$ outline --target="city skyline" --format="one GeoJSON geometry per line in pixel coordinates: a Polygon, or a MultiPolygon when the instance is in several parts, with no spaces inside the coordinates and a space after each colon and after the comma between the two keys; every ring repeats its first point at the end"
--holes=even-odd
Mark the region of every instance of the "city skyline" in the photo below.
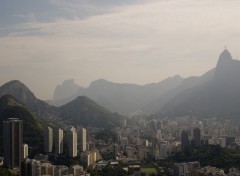
{"type": "MultiPolygon", "coordinates": [[[[70,150],[64,154],[54,155],[54,151],[48,151],[43,154],[34,153],[35,156],[28,157],[24,159],[22,158],[25,152],[22,148],[23,131],[27,130],[22,128],[23,124],[28,122],[15,118],[9,118],[4,123],[3,129],[4,149],[4,164],[9,169],[14,168],[14,171],[19,171],[19,158],[21,158],[21,165],[20,174],[25,176],[28,175],[54,175],[61,172],[67,175],[81,173],[85,175],[96,172],[90,168],[94,164],[99,172],[106,174],[106,164],[117,166],[117,165],[124,170],[123,167],[119,161],[126,160],[124,164],[124,168],[128,167],[130,169],[136,166],[141,173],[144,173],[144,165],[152,168],[156,166],[160,167],[165,162],[174,161],[171,165],[167,166],[167,169],[162,170],[161,173],[168,173],[171,168],[173,172],[173,176],[183,175],[180,173],[198,172],[205,168],[212,171],[219,170],[223,173],[226,168],[229,169],[229,174],[234,171],[239,173],[238,169],[233,167],[238,167],[239,139],[240,132],[238,125],[231,120],[211,118],[207,119],[201,119],[191,116],[186,116],[175,119],[166,117],[155,119],[150,119],[146,117],[136,118],[137,122],[133,124],[129,123],[123,128],[116,128],[115,134],[120,136],[115,142],[113,137],[106,133],[107,140],[104,140],[104,134],[101,135],[102,139],[98,139],[97,135],[100,129],[88,127],[92,132],[93,135],[89,136],[95,147],[88,146],[86,151],[82,151],[80,144],[77,151],[77,132],[75,128],[66,124],[62,124],[68,129],[68,133],[66,142],[70,150]],[[10,152],[12,160],[18,163],[14,165],[9,164],[9,158],[6,154],[10,152]],[[154,164],[142,163],[146,159],[154,160],[154,164]],[[226,160],[226,164],[222,162],[222,157],[233,156],[226,160]],[[194,159],[184,161],[180,158],[189,157],[194,159]],[[212,159],[217,163],[209,164],[212,159]],[[197,155],[200,160],[195,160],[197,155]],[[132,161],[138,163],[133,165],[132,161]],[[77,153],[74,156],[74,149],[77,153]],[[59,156],[59,162],[56,160],[59,156]],[[69,166],[65,165],[69,162],[69,166]],[[157,135],[160,133],[164,135],[157,135]],[[206,153],[208,157],[206,160],[206,153]],[[59,164],[62,162],[66,164],[59,164]],[[107,161],[104,157],[108,158],[107,161]],[[141,162],[143,165],[139,165],[141,162]],[[173,158],[168,158],[170,156],[173,158]]],[[[79,128],[84,132],[81,134],[86,134],[86,128],[79,128]]],[[[155,176],[159,171],[154,169],[155,176]]],[[[79,135],[80,140],[86,138],[79,135]]],[[[82,132],[78,129],[78,135],[82,132]]],[[[119,173],[119,170],[111,172],[119,173]]],[[[44,130],[52,129],[48,127],[44,130]]]]}

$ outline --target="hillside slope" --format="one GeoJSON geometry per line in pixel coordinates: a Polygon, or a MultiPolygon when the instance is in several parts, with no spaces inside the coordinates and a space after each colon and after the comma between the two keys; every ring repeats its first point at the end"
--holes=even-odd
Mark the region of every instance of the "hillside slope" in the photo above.
{"type": "Polygon", "coordinates": [[[240,86],[240,61],[236,60],[233,60],[231,55],[228,50],[224,50],[220,55],[218,63],[216,67],[215,73],[212,79],[204,83],[192,88],[186,90],[180,93],[167,103],[166,103],[161,111],[161,113],[174,116],[193,115],[204,117],[218,117],[227,118],[231,117],[234,118],[238,118],[240,114],[240,92],[239,94],[240,86]]]}
{"type": "Polygon", "coordinates": [[[120,115],[116,113],[112,113],[103,107],[99,105],[92,100],[86,97],[82,96],[79,97],[67,104],[59,108],[60,109],[60,113],[59,118],[66,123],[74,125],[81,125],[85,127],[89,126],[102,128],[119,126],[120,124],[120,120],[124,118],[120,116],[120,115]]]}
{"type": "MultiPolygon", "coordinates": [[[[0,98],[0,126],[2,130],[3,122],[4,121],[5,121],[9,118],[18,118],[22,120],[23,120],[23,131],[24,129],[23,135],[23,139],[24,143],[28,144],[31,149],[35,151],[42,152],[43,148],[43,131],[45,127],[49,124],[45,121],[37,118],[22,104],[12,96],[10,95],[5,95],[0,98]]],[[[2,138],[2,135],[3,131],[1,130],[0,131],[0,135],[2,138]]],[[[2,139],[1,137],[0,143],[2,144],[2,139]]]]}

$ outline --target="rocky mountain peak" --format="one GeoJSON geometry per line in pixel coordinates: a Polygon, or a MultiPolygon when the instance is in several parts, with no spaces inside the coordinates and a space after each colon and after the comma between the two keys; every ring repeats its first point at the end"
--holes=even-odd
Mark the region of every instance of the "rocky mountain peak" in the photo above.
{"type": "Polygon", "coordinates": [[[82,88],[81,86],[77,85],[74,81],[74,79],[68,79],[70,80],[65,80],[62,84],[57,86],[54,92],[53,99],[54,100],[59,100],[67,98],[72,96],[76,93],[77,93],[78,90],[82,88]]]}
{"type": "Polygon", "coordinates": [[[12,95],[20,101],[26,104],[35,100],[36,98],[32,92],[28,89],[28,87],[21,82],[17,80],[13,80],[5,84],[1,87],[0,88],[0,96],[2,96],[8,94],[12,95]]]}
{"type": "Polygon", "coordinates": [[[217,68],[221,67],[227,64],[232,63],[233,60],[230,52],[226,49],[220,54],[219,59],[217,64],[217,68]]]}
{"type": "Polygon", "coordinates": [[[236,60],[233,59],[230,52],[226,49],[220,54],[219,59],[216,68],[215,77],[218,81],[222,81],[224,80],[228,82],[234,80],[234,81],[239,80],[240,70],[239,72],[240,65],[240,61],[236,60]]]}

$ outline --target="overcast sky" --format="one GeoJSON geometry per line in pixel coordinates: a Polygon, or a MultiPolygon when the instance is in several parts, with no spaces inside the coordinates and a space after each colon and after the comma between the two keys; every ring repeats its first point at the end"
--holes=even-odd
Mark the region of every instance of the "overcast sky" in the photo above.
{"type": "Polygon", "coordinates": [[[0,85],[14,79],[18,79],[28,86],[40,99],[50,99],[57,84],[61,84],[66,79],[74,78],[77,84],[87,87],[91,81],[102,78],[115,82],[143,84],[161,81],[166,78],[178,74],[184,77],[201,75],[215,66],[219,56],[226,45],[234,58],[238,58],[240,47],[240,0],[234,0],[117,0],[0,0],[0,85]]]}

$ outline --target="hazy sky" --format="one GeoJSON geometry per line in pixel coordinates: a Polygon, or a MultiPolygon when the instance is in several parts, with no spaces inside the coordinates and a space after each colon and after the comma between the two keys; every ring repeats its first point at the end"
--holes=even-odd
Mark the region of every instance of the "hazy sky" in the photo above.
{"type": "Polygon", "coordinates": [[[16,78],[24,83],[41,99],[50,99],[57,84],[61,84],[63,80],[73,78],[77,84],[87,87],[91,81],[102,78],[115,82],[144,84],[154,82],[158,82],[170,76],[178,74],[184,77],[195,75],[201,75],[215,66],[219,55],[226,44],[234,59],[238,58],[240,46],[240,0],[234,0],[117,0],[0,0],[0,85],[16,78]]]}

